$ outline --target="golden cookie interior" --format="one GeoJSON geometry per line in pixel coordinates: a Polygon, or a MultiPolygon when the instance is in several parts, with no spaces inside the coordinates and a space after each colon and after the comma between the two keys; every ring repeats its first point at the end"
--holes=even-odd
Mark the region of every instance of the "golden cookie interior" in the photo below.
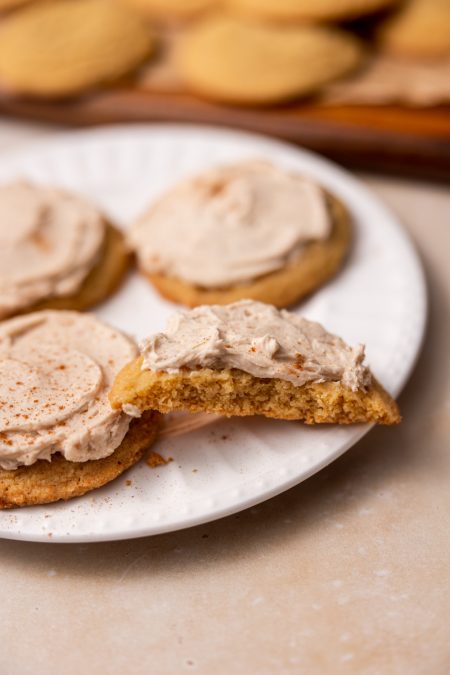
{"type": "Polygon", "coordinates": [[[154,335],[144,343],[141,356],[130,363],[117,376],[110,397],[113,407],[138,415],[141,411],[151,408],[165,413],[177,410],[214,413],[232,416],[262,415],[279,419],[301,420],[309,424],[328,423],[347,424],[365,422],[395,424],[401,420],[396,403],[375,379],[364,363],[364,346],[351,347],[338,337],[326,331],[321,325],[272,306],[248,300],[225,306],[205,306],[174,315],[169,321],[165,332],[154,335]]]}

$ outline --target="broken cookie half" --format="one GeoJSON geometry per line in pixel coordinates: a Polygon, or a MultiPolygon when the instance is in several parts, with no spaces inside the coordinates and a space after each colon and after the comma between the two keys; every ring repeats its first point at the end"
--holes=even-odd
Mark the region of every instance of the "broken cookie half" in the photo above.
{"type": "Polygon", "coordinates": [[[225,306],[201,306],[189,311],[177,313],[169,319],[166,332],[157,334],[144,341],[141,356],[125,366],[117,376],[110,395],[112,406],[137,417],[148,408],[165,413],[178,410],[217,413],[227,416],[261,415],[279,419],[303,421],[308,424],[329,423],[347,424],[366,422],[396,425],[401,419],[397,404],[376,380],[364,363],[364,346],[350,347],[340,338],[327,332],[321,325],[284,310],[258,302],[245,300],[225,306]]]}

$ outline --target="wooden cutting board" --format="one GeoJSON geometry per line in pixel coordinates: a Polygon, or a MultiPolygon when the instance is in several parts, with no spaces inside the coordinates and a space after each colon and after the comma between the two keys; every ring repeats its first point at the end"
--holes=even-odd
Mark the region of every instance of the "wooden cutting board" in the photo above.
{"type": "Polygon", "coordinates": [[[348,166],[409,176],[450,181],[450,106],[431,108],[409,108],[398,106],[337,106],[313,104],[293,105],[260,110],[229,107],[207,102],[188,94],[152,91],[124,85],[113,89],[105,90],[74,100],[59,103],[19,99],[0,94],[0,114],[67,125],[85,126],[109,123],[158,121],[184,122],[223,125],[271,135],[299,144],[328,156],[348,166]]]}

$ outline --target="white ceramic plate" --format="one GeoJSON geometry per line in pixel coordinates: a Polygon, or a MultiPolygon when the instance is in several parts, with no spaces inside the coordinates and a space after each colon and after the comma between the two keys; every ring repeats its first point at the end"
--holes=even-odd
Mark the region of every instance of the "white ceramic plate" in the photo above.
{"type": "MultiPolygon", "coordinates": [[[[426,292],[421,265],[409,239],[393,215],[356,180],[340,168],[308,152],[265,138],[232,131],[180,125],[153,125],[104,128],[61,135],[21,153],[0,158],[0,182],[19,177],[66,187],[89,196],[117,222],[125,228],[160,192],[179,179],[210,166],[245,158],[265,158],[313,176],[348,204],[356,225],[356,243],[344,272],[297,309],[353,344],[360,342],[367,344],[367,360],[376,376],[393,395],[398,395],[411,371],[421,344],[426,316],[426,292]]],[[[154,470],[142,462],[112,484],[86,496],[65,503],[0,512],[0,537],[35,541],[74,542],[130,538],[176,530],[225,516],[271,497],[304,480],[341,455],[369,430],[369,426],[307,428],[299,423],[250,418],[221,421],[193,433],[157,443],[154,449],[173,462],[154,470]]],[[[160,299],[147,282],[134,273],[116,296],[97,310],[98,317],[141,338],[160,329],[175,306],[160,299]]]]}

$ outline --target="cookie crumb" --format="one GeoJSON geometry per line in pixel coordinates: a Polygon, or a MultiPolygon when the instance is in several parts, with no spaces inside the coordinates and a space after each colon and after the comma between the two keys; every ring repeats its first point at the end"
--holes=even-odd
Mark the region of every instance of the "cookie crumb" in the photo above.
{"type": "Polygon", "coordinates": [[[156,468],[167,464],[173,461],[173,457],[169,457],[166,459],[156,452],[151,451],[148,455],[145,461],[150,468],[156,468]]]}

